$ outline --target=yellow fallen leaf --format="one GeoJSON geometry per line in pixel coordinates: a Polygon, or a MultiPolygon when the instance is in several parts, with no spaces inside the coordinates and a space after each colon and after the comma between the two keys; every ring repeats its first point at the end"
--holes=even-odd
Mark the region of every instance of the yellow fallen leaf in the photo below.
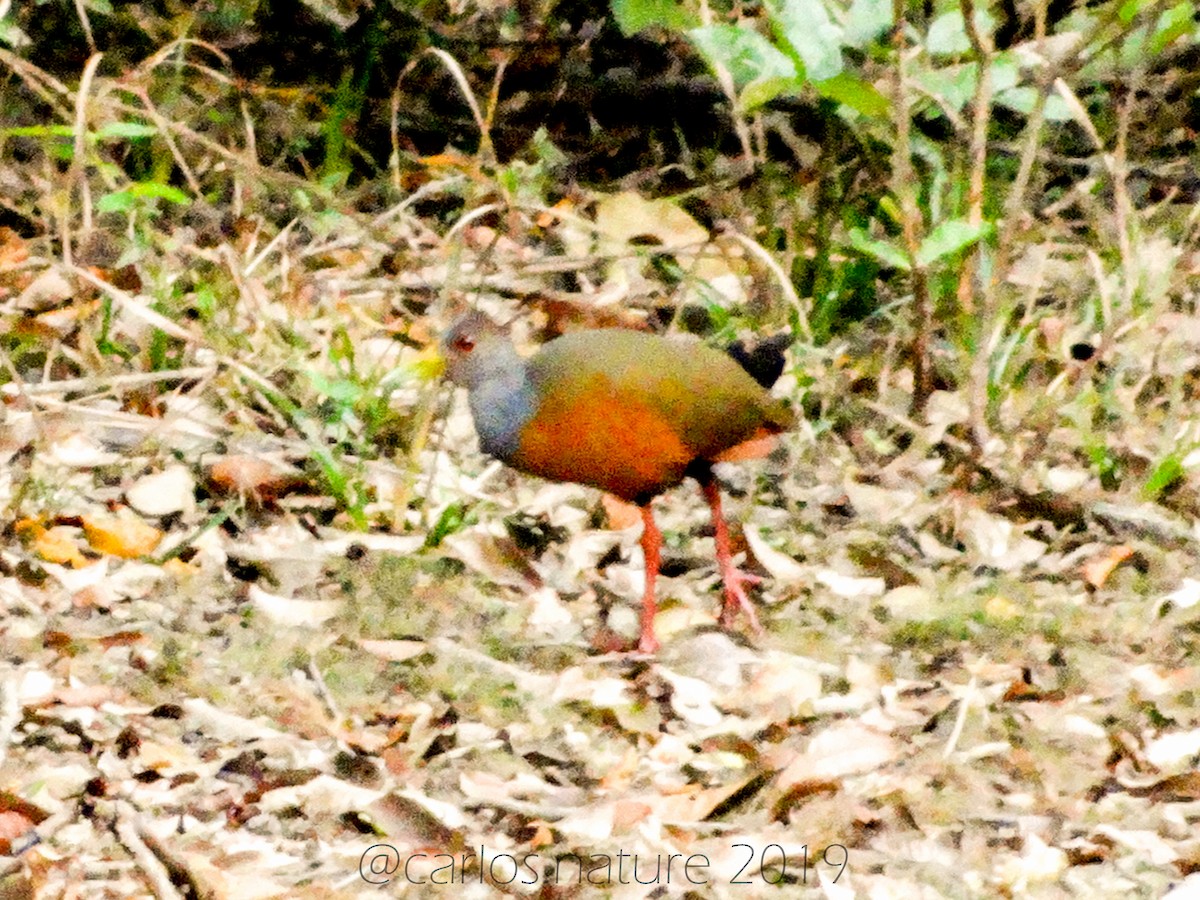
{"type": "Polygon", "coordinates": [[[82,522],[85,535],[91,547],[99,552],[127,559],[144,556],[152,552],[162,539],[162,532],[144,522],[128,511],[118,516],[82,516],[82,522]]]}
{"type": "Polygon", "coordinates": [[[200,573],[201,570],[199,566],[192,563],[185,562],[178,558],[173,558],[166,561],[162,567],[163,571],[175,578],[180,580],[190,578],[200,573]]]}
{"type": "Polygon", "coordinates": [[[38,530],[34,536],[32,546],[40,558],[47,562],[68,565],[74,568],[82,568],[89,565],[89,560],[83,556],[76,541],[76,530],[66,526],[58,526],[48,529],[38,526],[38,530]]]}

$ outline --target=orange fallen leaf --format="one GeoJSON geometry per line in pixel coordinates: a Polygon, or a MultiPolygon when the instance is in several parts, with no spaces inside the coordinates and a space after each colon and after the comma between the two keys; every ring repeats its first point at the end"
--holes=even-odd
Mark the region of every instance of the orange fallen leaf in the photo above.
{"type": "Polygon", "coordinates": [[[123,510],[120,516],[81,516],[85,535],[91,547],[99,552],[128,559],[144,556],[152,552],[159,544],[163,536],[161,531],[147,524],[128,510],[123,510]]]}
{"type": "Polygon", "coordinates": [[[0,272],[18,267],[28,260],[29,252],[25,240],[13,229],[6,226],[0,228],[0,272]]]}
{"type": "Polygon", "coordinates": [[[106,649],[133,645],[141,642],[145,640],[145,636],[141,631],[119,631],[99,638],[99,644],[106,649]]]}
{"type": "Polygon", "coordinates": [[[534,828],[534,833],[528,842],[528,846],[533,850],[537,850],[554,843],[554,837],[553,832],[549,824],[544,821],[535,819],[530,822],[529,826],[534,828]]]}
{"type": "Polygon", "coordinates": [[[577,204],[570,197],[565,197],[554,204],[551,210],[546,210],[539,213],[535,220],[536,225],[540,228],[548,228],[555,224],[562,215],[575,213],[577,204]]]}
{"type": "Polygon", "coordinates": [[[0,811],[0,852],[7,856],[11,855],[14,843],[34,827],[34,823],[21,813],[13,811],[0,811]]]}
{"type": "Polygon", "coordinates": [[[1062,690],[1053,690],[1047,691],[1021,680],[1013,680],[1002,697],[1003,702],[1060,702],[1065,698],[1062,690]]]}
{"type": "Polygon", "coordinates": [[[602,497],[601,502],[605,512],[610,528],[614,530],[624,530],[633,526],[642,520],[641,510],[637,506],[606,493],[602,497]]]}
{"type": "Polygon", "coordinates": [[[1159,803],[1173,803],[1200,800],[1200,772],[1193,771],[1171,776],[1161,780],[1149,786],[1132,788],[1129,792],[1133,797],[1148,797],[1159,803]]]}
{"type": "Polygon", "coordinates": [[[616,802],[613,809],[613,824],[614,830],[623,831],[629,830],[635,825],[650,816],[653,811],[652,806],[645,802],[631,799],[623,799],[616,802]]]}
{"type": "Polygon", "coordinates": [[[1120,545],[1109,548],[1103,553],[1085,562],[1082,571],[1085,582],[1094,589],[1098,589],[1102,587],[1115,569],[1122,563],[1130,559],[1134,554],[1133,548],[1127,545],[1120,545]]]}

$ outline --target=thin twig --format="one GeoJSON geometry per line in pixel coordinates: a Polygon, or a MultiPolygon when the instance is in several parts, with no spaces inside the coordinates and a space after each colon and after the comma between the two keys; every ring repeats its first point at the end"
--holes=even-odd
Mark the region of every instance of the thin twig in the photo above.
{"type": "Polygon", "coordinates": [[[751,238],[729,227],[723,232],[745,248],[769,270],[795,312],[801,337],[811,342],[813,335],[805,304],[799,296],[792,281],[774,257],[764,248],[751,238]]]}
{"type": "Polygon", "coordinates": [[[168,381],[189,380],[210,377],[217,372],[216,366],[195,366],[179,369],[108,375],[96,375],[79,378],[46,381],[39,383],[26,383],[21,391],[28,395],[38,395],[76,393],[97,393],[103,388],[113,390],[134,388],[168,381]]]}
{"type": "MultiPolygon", "coordinates": [[[[987,138],[993,92],[992,73],[994,50],[991,36],[983,34],[977,26],[975,0],[961,0],[961,7],[968,39],[974,51],[979,72],[972,108],[972,126],[970,142],[970,170],[967,203],[968,223],[976,227],[982,223],[986,184],[987,138]]],[[[976,304],[977,276],[982,259],[987,249],[986,242],[980,241],[966,258],[958,282],[957,297],[960,309],[974,330],[976,346],[981,345],[994,320],[994,311],[990,305],[994,295],[986,290],[976,304]]],[[[971,360],[971,387],[968,398],[971,430],[976,446],[980,450],[988,444],[987,412],[989,369],[989,356],[977,351],[971,360]]]]}
{"type": "MultiPolygon", "coordinates": [[[[82,230],[85,235],[92,230],[92,209],[90,197],[90,184],[86,176],[86,161],[88,145],[87,114],[88,99],[97,68],[104,54],[96,53],[87,60],[75,97],[74,134],[74,146],[68,181],[72,190],[77,188],[83,219],[82,230]]],[[[68,266],[72,265],[71,209],[69,205],[61,211],[60,232],[63,260],[68,266]]]]}
{"type": "Polygon", "coordinates": [[[74,0],[77,15],[87,43],[90,52],[95,55],[97,48],[87,12],[86,3],[82,0],[74,0]]]}
{"type": "Polygon", "coordinates": [[[168,119],[159,113],[153,102],[144,86],[140,85],[131,89],[131,93],[140,100],[145,108],[145,114],[152,119],[157,129],[194,196],[198,199],[204,200],[203,189],[187,160],[180,149],[167,125],[168,119]]]}
{"type": "Polygon", "coordinates": [[[114,803],[116,816],[112,826],[114,834],[131,855],[135,863],[149,884],[150,888],[159,900],[183,900],[183,895],[174,887],[169,870],[142,838],[144,829],[133,806],[126,801],[119,800],[114,803]]]}
{"type": "Polygon", "coordinates": [[[913,378],[912,416],[922,415],[932,390],[929,351],[932,311],[926,267],[917,260],[924,235],[924,224],[917,198],[917,183],[912,161],[911,122],[906,40],[907,20],[905,0],[893,0],[893,21],[896,58],[893,102],[892,106],[896,133],[892,156],[892,190],[899,202],[905,251],[911,266],[912,309],[911,322],[914,334],[911,347],[913,378]]]}
{"type": "Polygon", "coordinates": [[[168,335],[191,344],[199,343],[198,337],[175,323],[174,321],[142,304],[135,296],[105,281],[86,269],[73,265],[68,262],[66,268],[71,274],[96,287],[106,294],[131,315],[149,325],[162,331],[168,335]]]}

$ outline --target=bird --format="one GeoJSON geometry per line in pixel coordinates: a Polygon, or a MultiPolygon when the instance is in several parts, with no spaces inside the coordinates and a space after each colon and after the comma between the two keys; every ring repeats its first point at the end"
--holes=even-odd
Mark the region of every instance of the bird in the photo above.
{"type": "Polygon", "coordinates": [[[637,650],[652,655],[660,646],[654,628],[662,539],[651,505],[654,498],[690,477],[697,481],[712,514],[717,560],[723,584],[722,628],[731,628],[740,610],[757,634],[763,631],[745,588],[761,580],[735,567],[713,463],[765,456],[794,421],[792,410],[766,390],[782,371],[782,343],[776,338],[765,356],[738,346],[733,352],[756,372],[753,376],[733,357],[694,338],[671,337],[624,329],[597,329],[568,332],[544,344],[530,358],[519,355],[506,329],[478,310],[461,316],[443,335],[440,348],[445,374],[453,384],[465,388],[481,449],[516,470],[552,481],[577,483],[597,488],[640,507],[643,529],[640,541],[646,566],[637,650]]]}

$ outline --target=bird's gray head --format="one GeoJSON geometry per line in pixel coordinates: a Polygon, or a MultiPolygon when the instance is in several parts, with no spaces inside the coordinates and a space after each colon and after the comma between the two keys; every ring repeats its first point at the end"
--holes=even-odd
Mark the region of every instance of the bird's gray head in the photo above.
{"type": "Polygon", "coordinates": [[[506,329],[498,325],[482,312],[474,311],[459,318],[441,339],[441,348],[446,366],[446,375],[454,384],[473,390],[485,382],[521,366],[521,361],[510,340],[506,329]]]}

